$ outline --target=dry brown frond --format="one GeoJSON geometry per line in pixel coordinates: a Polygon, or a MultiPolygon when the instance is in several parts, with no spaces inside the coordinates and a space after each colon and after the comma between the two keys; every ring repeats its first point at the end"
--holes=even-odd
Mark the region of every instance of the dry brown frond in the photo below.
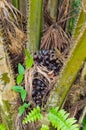
{"type": "Polygon", "coordinates": [[[65,52],[70,43],[71,39],[70,41],[69,33],[68,35],[65,30],[66,30],[66,26],[67,22],[72,16],[71,17],[73,10],[69,11],[70,4],[70,0],[62,0],[58,2],[60,3],[59,4],[57,8],[58,8],[58,12],[57,16],[56,23],[53,23],[53,22],[48,12],[47,8],[47,4],[45,4],[44,19],[44,26],[43,35],[41,39],[41,43],[40,48],[43,49],[53,49],[57,48],[60,52],[65,52]]]}
{"type": "Polygon", "coordinates": [[[0,19],[3,19],[5,16],[5,18],[10,20],[14,23],[15,23],[16,26],[23,31],[26,31],[25,27],[26,21],[25,17],[20,13],[20,11],[15,8],[11,3],[6,1],[7,0],[0,0],[0,19]]]}
{"type": "Polygon", "coordinates": [[[12,60],[13,67],[16,72],[17,72],[17,66],[19,62],[22,63],[24,62],[24,55],[23,50],[25,46],[26,38],[26,34],[23,32],[25,31],[23,27],[23,19],[24,21],[23,17],[24,18],[22,14],[14,7],[13,6],[13,5],[5,0],[0,0],[0,24],[3,36],[4,46],[8,52],[11,60],[12,60]],[[21,25],[20,23],[21,21],[21,25]]]}
{"type": "Polygon", "coordinates": [[[56,24],[57,25],[53,25],[48,28],[47,31],[45,31],[41,40],[41,47],[39,48],[44,49],[51,49],[58,48],[61,52],[64,51],[64,50],[70,42],[70,40],[66,33],[65,32],[61,27],[62,26],[60,26],[56,24]]]}
{"type": "Polygon", "coordinates": [[[25,38],[26,38],[24,33],[15,26],[15,24],[10,21],[6,20],[8,19],[3,19],[3,36],[5,40],[7,40],[6,46],[7,46],[9,51],[13,54],[16,54],[21,53],[21,52],[23,48],[25,43],[23,42],[25,42],[25,38]]]}

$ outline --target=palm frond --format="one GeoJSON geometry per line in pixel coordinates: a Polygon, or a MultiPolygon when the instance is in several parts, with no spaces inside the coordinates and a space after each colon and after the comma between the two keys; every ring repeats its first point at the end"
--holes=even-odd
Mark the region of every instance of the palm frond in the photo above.
{"type": "Polygon", "coordinates": [[[43,49],[53,49],[57,48],[60,52],[63,52],[68,45],[69,47],[70,42],[70,38],[68,36],[62,28],[62,27],[56,24],[55,25],[51,25],[43,34],[43,36],[41,40],[41,44],[40,48],[43,49]]]}
{"type": "MultiPolygon", "coordinates": [[[[72,16],[71,17],[72,11],[69,12],[69,1],[71,0],[65,0],[58,2],[56,1],[54,1],[58,3],[58,9],[55,10],[59,10],[57,12],[56,22],[53,22],[52,18],[51,17],[47,8],[48,5],[46,3],[46,7],[44,13],[44,26],[43,35],[41,39],[41,43],[40,48],[43,49],[53,49],[57,48],[60,52],[64,52],[69,47],[71,40],[69,34],[67,34],[65,30],[66,30],[65,27],[66,29],[66,24],[67,20],[69,20],[72,16]]],[[[49,4],[49,1],[48,2],[49,4]]]]}

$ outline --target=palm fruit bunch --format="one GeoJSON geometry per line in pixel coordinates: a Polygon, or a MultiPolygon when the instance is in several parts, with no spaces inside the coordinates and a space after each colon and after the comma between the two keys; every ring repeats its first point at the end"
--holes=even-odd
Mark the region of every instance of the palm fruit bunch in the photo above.
{"type": "Polygon", "coordinates": [[[49,84],[49,82],[47,80],[41,73],[38,72],[34,74],[34,78],[32,83],[33,87],[32,94],[32,98],[33,100],[36,104],[37,105],[41,107],[42,106],[45,101],[46,103],[46,98],[48,90],[49,84]]]}
{"type": "Polygon", "coordinates": [[[51,87],[52,89],[55,82],[54,81],[58,75],[63,65],[63,63],[60,59],[60,58],[57,57],[55,51],[53,50],[41,50],[38,52],[33,54],[35,55],[33,55],[35,67],[33,75],[32,86],[32,98],[36,105],[39,105],[40,107],[44,105],[42,104],[45,104],[47,100],[47,98],[51,89],[51,87]]]}

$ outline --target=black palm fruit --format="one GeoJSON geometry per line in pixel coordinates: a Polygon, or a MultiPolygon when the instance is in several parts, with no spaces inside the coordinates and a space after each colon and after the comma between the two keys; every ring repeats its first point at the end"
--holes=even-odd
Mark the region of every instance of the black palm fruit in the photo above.
{"type": "MultiPolygon", "coordinates": [[[[54,76],[56,76],[60,73],[59,72],[63,65],[62,61],[58,58],[57,58],[54,50],[40,50],[39,52],[35,53],[34,53],[33,57],[35,62],[37,65],[46,67],[48,71],[53,71],[54,76]]],[[[47,84],[49,84],[46,78],[41,74],[37,72],[35,72],[34,75],[34,77],[32,85],[33,85],[32,96],[34,102],[41,107],[42,105],[43,102],[45,104],[47,100],[46,97],[49,89],[49,85],[47,84]]]]}

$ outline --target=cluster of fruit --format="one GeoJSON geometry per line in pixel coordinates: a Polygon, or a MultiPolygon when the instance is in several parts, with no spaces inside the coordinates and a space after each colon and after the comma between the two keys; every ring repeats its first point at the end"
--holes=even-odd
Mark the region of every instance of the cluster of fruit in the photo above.
{"type": "MultiPolygon", "coordinates": [[[[34,57],[35,64],[40,65],[38,66],[46,67],[49,72],[50,72],[52,71],[54,76],[57,76],[58,75],[61,68],[63,64],[60,60],[61,59],[57,58],[54,50],[40,50],[39,52],[35,53],[34,54],[33,58],[34,57]]],[[[34,101],[36,104],[37,105],[41,106],[46,103],[46,99],[47,101],[46,97],[48,93],[49,88],[49,84],[46,78],[47,77],[45,77],[41,74],[37,72],[35,72],[34,75],[33,84],[32,82],[33,86],[32,97],[34,101]]]]}
{"type": "Polygon", "coordinates": [[[49,71],[53,71],[55,76],[57,76],[63,64],[60,59],[56,57],[56,54],[54,50],[40,50],[39,52],[35,53],[34,54],[34,61],[40,65],[41,66],[42,66],[46,67],[49,71]]]}
{"type": "MultiPolygon", "coordinates": [[[[38,77],[37,75],[40,75],[39,73],[35,73],[35,74],[37,77],[34,77],[34,79],[32,85],[33,85],[32,97],[35,103],[36,103],[36,105],[39,105],[41,107],[43,102],[44,103],[46,101],[46,94],[47,94],[46,92],[47,92],[48,89],[48,83],[46,83],[46,81],[44,79],[45,79],[45,77],[42,78],[40,78],[40,76],[38,77]]],[[[41,75],[42,76],[42,75],[41,75]]]]}

